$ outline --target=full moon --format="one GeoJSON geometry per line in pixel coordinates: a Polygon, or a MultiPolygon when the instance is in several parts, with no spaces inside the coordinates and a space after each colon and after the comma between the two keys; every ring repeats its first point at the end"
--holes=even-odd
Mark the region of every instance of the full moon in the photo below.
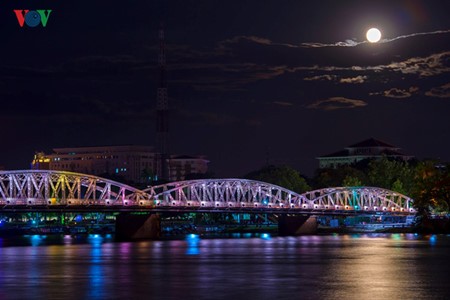
{"type": "Polygon", "coordinates": [[[376,28],[372,28],[368,30],[366,34],[367,39],[370,43],[374,43],[378,42],[381,38],[381,31],[376,28]]]}

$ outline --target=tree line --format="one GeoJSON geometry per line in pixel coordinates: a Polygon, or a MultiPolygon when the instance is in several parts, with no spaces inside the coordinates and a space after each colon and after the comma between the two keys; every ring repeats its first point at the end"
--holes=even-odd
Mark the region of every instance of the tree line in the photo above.
{"type": "Polygon", "coordinates": [[[263,181],[281,186],[301,194],[310,190],[328,187],[371,186],[385,188],[405,195],[414,199],[414,205],[419,215],[427,217],[431,214],[448,214],[450,205],[450,164],[443,164],[432,160],[416,161],[418,160],[408,161],[391,159],[386,156],[380,159],[364,160],[352,165],[343,166],[336,168],[318,169],[312,178],[308,178],[290,166],[266,166],[259,170],[254,171],[244,176],[245,178],[263,181]]]}

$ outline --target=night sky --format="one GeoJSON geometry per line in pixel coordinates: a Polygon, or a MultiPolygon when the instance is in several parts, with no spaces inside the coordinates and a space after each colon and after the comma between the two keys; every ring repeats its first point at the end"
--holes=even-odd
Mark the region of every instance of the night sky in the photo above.
{"type": "Polygon", "coordinates": [[[154,145],[156,92],[158,81],[158,31],[161,18],[165,24],[170,112],[171,152],[179,154],[205,154],[210,161],[210,169],[219,177],[238,177],[267,164],[287,164],[310,176],[318,165],[317,156],[328,154],[365,139],[373,137],[400,147],[404,153],[421,158],[437,158],[450,161],[450,1],[331,1],[191,0],[145,1],[30,1],[8,0],[0,4],[1,55],[0,60],[0,119],[2,130],[0,165],[8,169],[27,169],[36,149],[47,152],[56,147],[119,145],[154,145]],[[52,9],[46,27],[20,27],[13,9],[52,9]],[[381,42],[374,44],[366,42],[365,33],[371,27],[378,27],[383,34],[381,42]]]}

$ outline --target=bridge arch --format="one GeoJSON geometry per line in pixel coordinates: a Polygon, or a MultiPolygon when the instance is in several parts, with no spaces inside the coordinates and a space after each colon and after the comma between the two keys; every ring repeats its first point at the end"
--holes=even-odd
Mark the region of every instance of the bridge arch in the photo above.
{"type": "Polygon", "coordinates": [[[365,186],[360,186],[356,187],[336,187],[320,189],[307,192],[302,195],[310,200],[310,209],[330,209],[351,211],[384,212],[391,212],[414,213],[413,200],[407,196],[397,192],[382,188],[365,186]]]}
{"type": "Polygon", "coordinates": [[[62,171],[38,170],[19,170],[15,171],[0,171],[0,205],[83,205],[87,206],[92,205],[135,205],[143,200],[148,200],[149,195],[135,188],[107,179],[95,176],[78,173],[62,171]]]}
{"type": "Polygon", "coordinates": [[[402,194],[382,188],[364,186],[358,187],[334,187],[315,190],[300,194],[294,192],[279,186],[259,181],[240,179],[206,179],[204,180],[196,180],[175,182],[149,188],[143,191],[148,193],[156,206],[169,207],[229,208],[257,208],[280,209],[292,209],[314,211],[383,212],[414,213],[413,200],[402,194]]]}
{"type": "Polygon", "coordinates": [[[234,179],[205,179],[175,182],[148,188],[143,191],[149,193],[156,206],[181,206],[211,208],[223,208],[227,207],[232,208],[276,208],[274,207],[285,208],[294,207],[294,203],[300,203],[307,199],[294,192],[279,186],[259,181],[243,179],[234,179]]]}

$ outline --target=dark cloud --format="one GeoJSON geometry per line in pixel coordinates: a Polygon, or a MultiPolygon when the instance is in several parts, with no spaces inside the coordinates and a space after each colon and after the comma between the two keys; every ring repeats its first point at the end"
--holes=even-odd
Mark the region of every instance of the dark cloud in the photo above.
{"type": "Polygon", "coordinates": [[[274,101],[273,103],[280,106],[293,106],[293,103],[292,102],[282,101],[274,101]]]}
{"type": "Polygon", "coordinates": [[[425,93],[426,96],[442,98],[450,98],[450,83],[448,83],[439,87],[435,87],[425,93]]]}
{"type": "Polygon", "coordinates": [[[362,107],[366,106],[367,104],[365,101],[361,100],[351,99],[343,97],[331,97],[331,98],[323,100],[319,100],[307,106],[308,108],[312,109],[316,109],[328,111],[334,110],[345,109],[350,109],[362,107]]]}
{"type": "Polygon", "coordinates": [[[305,80],[308,81],[324,80],[331,81],[336,80],[337,76],[338,75],[334,75],[324,74],[325,75],[320,75],[309,77],[302,78],[305,80]]]}

